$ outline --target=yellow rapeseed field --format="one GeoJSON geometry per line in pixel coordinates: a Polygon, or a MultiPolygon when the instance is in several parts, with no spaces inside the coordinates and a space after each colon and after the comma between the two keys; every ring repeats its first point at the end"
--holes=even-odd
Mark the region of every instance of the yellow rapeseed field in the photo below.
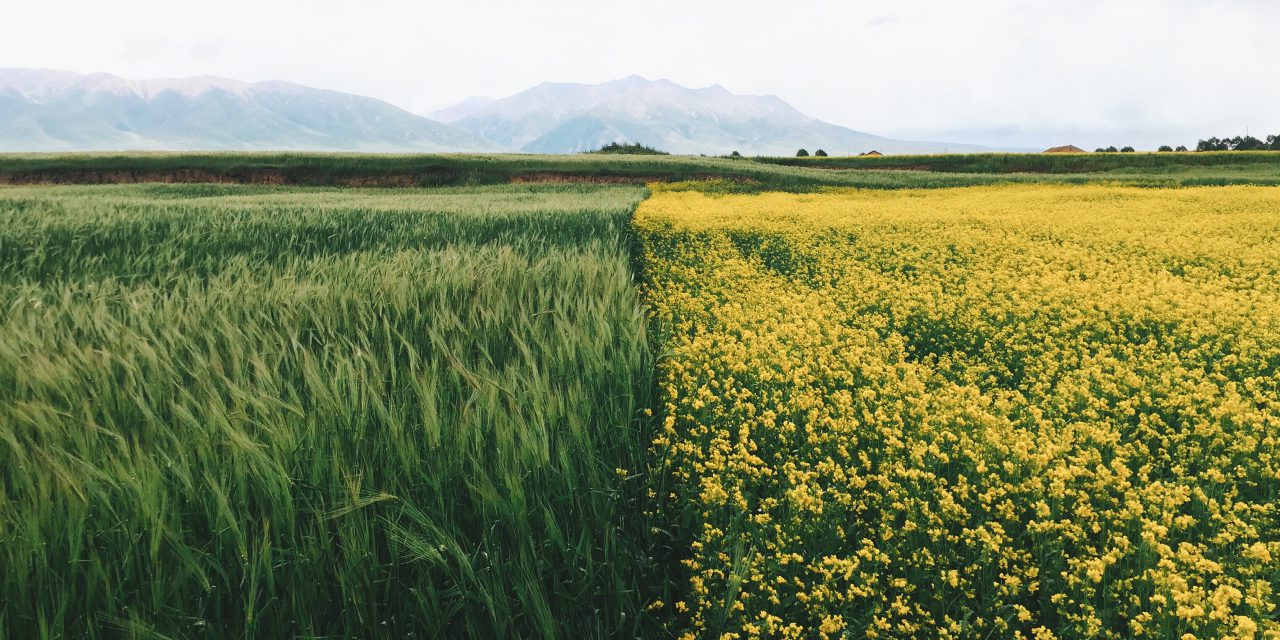
{"type": "Polygon", "coordinates": [[[674,612],[676,631],[691,637],[1278,638],[1280,630],[1280,189],[1253,187],[1146,189],[1090,185],[718,196],[658,186],[635,214],[648,300],[664,354],[658,370],[660,432],[652,446],[669,479],[657,500],[676,514],[686,550],[678,597],[651,606],[674,612]]]}

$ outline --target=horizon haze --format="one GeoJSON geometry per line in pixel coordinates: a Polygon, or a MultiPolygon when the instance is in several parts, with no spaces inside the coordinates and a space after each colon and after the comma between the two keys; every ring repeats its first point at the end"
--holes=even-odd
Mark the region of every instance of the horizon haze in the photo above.
{"type": "Polygon", "coordinates": [[[785,156],[807,147],[845,156],[877,151],[889,154],[913,154],[997,151],[1002,149],[944,142],[895,140],[827,123],[805,115],[776,96],[738,96],[718,86],[691,90],[667,80],[654,81],[635,76],[600,84],[544,83],[508,98],[493,100],[469,99],[428,119],[377,99],[280,81],[246,82],[214,76],[133,80],[108,74],[0,67],[0,151],[201,151],[500,152],[567,154],[596,150],[610,143],[642,143],[675,154],[785,156]]]}
{"type": "Polygon", "coordinates": [[[928,0],[887,3],[800,2],[782,6],[760,2],[654,3],[641,12],[626,6],[573,1],[557,3],[555,10],[513,2],[450,2],[425,5],[374,0],[357,9],[336,1],[257,3],[234,0],[193,20],[188,10],[155,0],[129,0],[115,3],[65,2],[21,4],[7,9],[8,19],[0,25],[0,67],[47,68],[139,78],[217,76],[252,82],[278,80],[378,99],[423,116],[476,96],[507,97],[546,82],[596,84],[636,75],[696,88],[718,86],[739,95],[778,95],[803,114],[843,127],[902,140],[939,140],[997,147],[1039,148],[1070,144],[1082,147],[1188,145],[1205,136],[1280,133],[1280,85],[1267,79],[1268,60],[1280,59],[1280,41],[1270,32],[1280,19],[1280,5],[1254,0],[1137,0],[1129,3],[995,0],[959,5],[928,0]]]}

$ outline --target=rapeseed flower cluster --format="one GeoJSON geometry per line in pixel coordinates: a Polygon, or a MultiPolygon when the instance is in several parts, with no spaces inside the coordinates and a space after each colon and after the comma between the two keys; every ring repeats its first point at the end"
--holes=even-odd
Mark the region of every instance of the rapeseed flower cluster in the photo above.
{"type": "Polygon", "coordinates": [[[659,431],[652,446],[668,480],[658,499],[677,513],[687,545],[681,594],[667,605],[688,637],[1278,638],[1280,626],[1280,190],[1253,187],[1150,189],[1089,185],[717,196],[660,187],[635,213],[648,299],[664,355],[659,365],[659,431]]]}

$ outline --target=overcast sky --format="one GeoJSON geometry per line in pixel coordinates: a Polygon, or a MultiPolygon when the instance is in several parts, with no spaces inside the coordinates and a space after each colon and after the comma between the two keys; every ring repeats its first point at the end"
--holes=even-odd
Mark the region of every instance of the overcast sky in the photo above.
{"type": "Polygon", "coordinates": [[[718,83],[736,93],[775,94],[810,115],[859,130],[899,138],[1031,147],[1065,144],[1081,146],[1187,144],[1211,135],[1280,133],[1280,0],[974,0],[814,1],[694,0],[517,2],[476,0],[421,2],[379,0],[287,2],[235,0],[195,3],[155,0],[104,1],[7,1],[0,24],[0,66],[57,68],[141,78],[211,74],[252,81],[275,79],[374,96],[422,114],[472,95],[507,96],[543,81],[600,82],[635,74],[697,87],[718,83]]]}

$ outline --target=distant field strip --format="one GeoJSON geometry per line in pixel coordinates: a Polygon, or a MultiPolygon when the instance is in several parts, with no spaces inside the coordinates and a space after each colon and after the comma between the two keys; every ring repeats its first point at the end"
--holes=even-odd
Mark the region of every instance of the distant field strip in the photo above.
{"type": "Polygon", "coordinates": [[[573,155],[461,154],[211,153],[140,153],[0,154],[0,184],[91,184],[164,182],[376,187],[429,187],[526,182],[625,182],[636,183],[718,179],[738,183],[742,188],[790,191],[814,190],[832,186],[887,189],[957,187],[1010,183],[1082,183],[1103,181],[1142,186],[1175,186],[1243,184],[1280,185],[1280,152],[1093,154],[959,154],[928,156],[745,158],[585,154],[573,155]]]}
{"type": "Polygon", "coordinates": [[[653,450],[673,484],[658,497],[676,515],[688,545],[684,582],[662,607],[690,637],[874,637],[1255,638],[1280,633],[1280,190],[1256,187],[1165,189],[1044,185],[808,194],[721,195],[660,189],[636,211],[646,293],[660,345],[657,416],[664,421],[653,450]]]}
{"type": "Polygon", "coordinates": [[[636,422],[652,380],[644,317],[633,282],[627,223],[643,187],[517,186],[379,192],[216,185],[0,188],[0,630],[12,637],[460,637],[554,636],[567,629],[590,636],[636,635],[645,604],[641,474],[648,444],[636,422]]]}

